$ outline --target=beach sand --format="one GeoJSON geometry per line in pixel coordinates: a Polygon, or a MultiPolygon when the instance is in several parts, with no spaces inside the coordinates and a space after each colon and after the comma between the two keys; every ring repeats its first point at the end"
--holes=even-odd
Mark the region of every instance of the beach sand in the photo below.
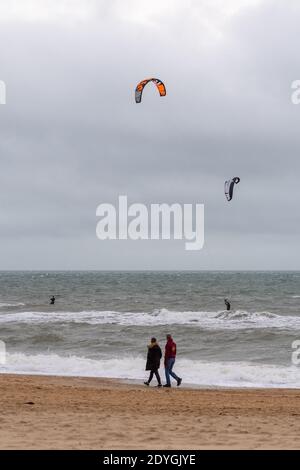
{"type": "Polygon", "coordinates": [[[265,448],[300,449],[300,390],[263,389],[259,390],[213,389],[213,390],[178,388],[167,389],[147,388],[142,385],[128,384],[109,379],[11,375],[1,374],[0,379],[1,410],[0,415],[0,449],[261,449],[265,448]]]}

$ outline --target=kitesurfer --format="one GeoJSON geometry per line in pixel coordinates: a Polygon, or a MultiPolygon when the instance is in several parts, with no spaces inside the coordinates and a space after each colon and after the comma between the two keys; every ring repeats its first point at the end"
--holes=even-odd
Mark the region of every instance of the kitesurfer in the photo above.
{"type": "Polygon", "coordinates": [[[227,311],[229,311],[231,308],[230,302],[229,302],[227,298],[226,299],[225,297],[224,302],[226,306],[227,311]]]}
{"type": "Polygon", "coordinates": [[[50,304],[53,305],[55,304],[55,298],[53,295],[50,299],[50,304]]]}

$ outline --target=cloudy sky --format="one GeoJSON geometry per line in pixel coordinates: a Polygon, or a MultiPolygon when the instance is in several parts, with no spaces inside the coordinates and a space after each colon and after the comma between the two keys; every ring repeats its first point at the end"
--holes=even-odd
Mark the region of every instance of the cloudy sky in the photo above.
{"type": "Polygon", "coordinates": [[[291,82],[300,78],[299,47],[300,1],[248,0],[0,0],[0,79],[7,84],[7,105],[0,105],[0,269],[300,269],[300,183],[300,106],[291,104],[291,82]],[[200,252],[184,251],[184,241],[101,241],[96,238],[96,207],[103,202],[116,203],[119,194],[126,194],[130,203],[205,203],[205,246],[200,252]],[[134,101],[134,90],[138,81],[149,76],[160,77],[167,86],[167,96],[160,99],[154,87],[148,87],[139,106],[134,101]],[[241,176],[232,203],[225,201],[223,190],[224,180],[232,176],[241,176]]]}

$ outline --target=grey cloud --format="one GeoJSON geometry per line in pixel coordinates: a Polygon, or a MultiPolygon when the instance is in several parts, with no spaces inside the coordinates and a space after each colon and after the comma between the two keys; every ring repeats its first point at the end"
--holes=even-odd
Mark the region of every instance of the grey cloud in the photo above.
{"type": "Polygon", "coordinates": [[[299,264],[297,241],[300,225],[297,218],[299,195],[299,131],[300,107],[290,104],[291,81],[300,77],[296,59],[300,7],[294,2],[265,1],[252,8],[243,9],[224,26],[222,39],[205,42],[197,2],[192,2],[163,17],[157,15],[150,25],[131,22],[118,15],[119,2],[99,3],[93,19],[74,25],[51,22],[2,22],[0,31],[1,77],[7,83],[7,105],[0,107],[0,143],[1,161],[0,186],[1,268],[170,269],[296,269],[299,264]],[[203,202],[206,206],[206,246],[200,253],[186,253],[181,242],[100,242],[95,238],[96,208],[100,202],[114,202],[119,194],[127,194],[130,202],[203,202]],[[155,89],[147,88],[142,105],[134,104],[134,87],[139,80],[151,74],[163,79],[167,87],[167,98],[158,98],[155,89]],[[223,180],[236,175],[242,177],[233,202],[228,205],[223,194],[223,180]]]}

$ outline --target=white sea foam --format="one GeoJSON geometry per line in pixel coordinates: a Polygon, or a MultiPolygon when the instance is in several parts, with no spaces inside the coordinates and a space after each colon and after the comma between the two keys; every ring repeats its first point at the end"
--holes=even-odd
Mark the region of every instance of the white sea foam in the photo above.
{"type": "Polygon", "coordinates": [[[10,303],[0,302],[0,308],[11,307],[18,307],[25,306],[25,304],[20,302],[16,303],[10,303]]]}
{"type": "Polygon", "coordinates": [[[177,325],[189,325],[206,329],[226,329],[269,328],[300,330],[300,316],[295,316],[279,315],[269,312],[249,312],[240,310],[234,311],[207,312],[185,311],[181,312],[164,309],[159,309],[152,312],[127,312],[103,311],[61,312],[30,312],[4,313],[0,314],[0,323],[21,323],[32,324],[65,323],[88,324],[92,325],[105,324],[117,324],[125,326],[177,325]]]}
{"type": "MultiPolygon", "coordinates": [[[[183,377],[183,384],[189,385],[227,387],[259,387],[300,388],[300,367],[292,366],[288,367],[271,365],[252,364],[245,362],[208,362],[178,358],[174,369],[178,375],[183,377]]],[[[128,357],[104,359],[97,360],[74,356],[62,357],[56,354],[25,355],[21,353],[7,354],[7,362],[5,366],[0,366],[0,372],[8,373],[39,374],[94,377],[104,377],[143,381],[147,375],[145,371],[145,360],[141,357],[128,357]]],[[[164,371],[161,369],[162,377],[164,371]]]]}

